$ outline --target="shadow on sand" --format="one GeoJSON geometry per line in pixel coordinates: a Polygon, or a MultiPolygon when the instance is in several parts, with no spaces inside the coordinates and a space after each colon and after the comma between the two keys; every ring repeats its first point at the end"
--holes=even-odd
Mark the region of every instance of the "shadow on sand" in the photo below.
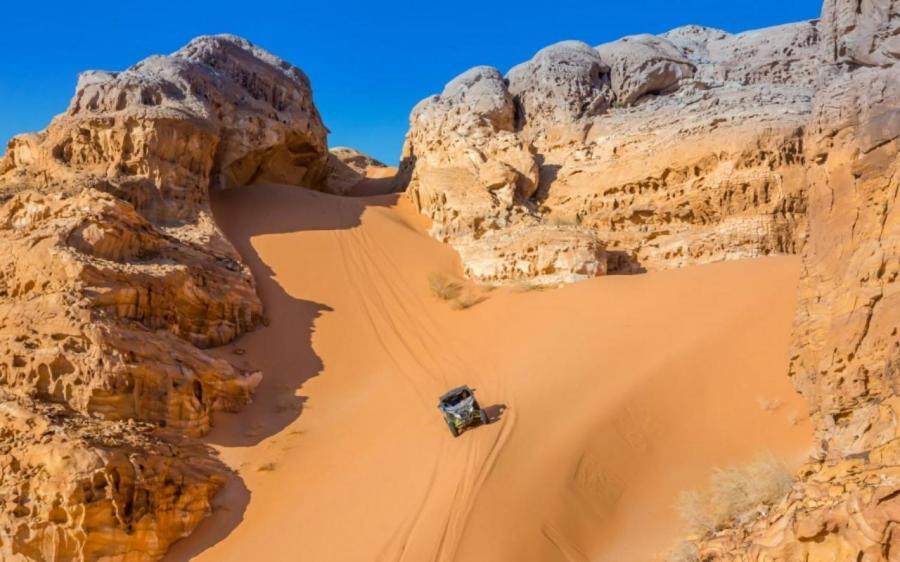
{"type": "Polygon", "coordinates": [[[243,520],[243,516],[249,503],[250,493],[243,481],[237,473],[225,468],[226,472],[224,488],[213,499],[213,513],[202,522],[189,537],[175,543],[163,559],[167,562],[187,562],[205,550],[226,538],[237,525],[243,520]]]}
{"type": "Polygon", "coordinates": [[[491,424],[501,420],[503,415],[507,408],[506,404],[495,404],[484,409],[488,416],[488,423],[491,424]]]}
{"type": "MultiPolygon", "coordinates": [[[[256,236],[314,230],[336,230],[358,227],[363,212],[369,206],[390,206],[396,203],[397,195],[357,198],[344,198],[317,193],[300,187],[275,185],[243,187],[212,195],[214,215],[219,226],[252,271],[266,314],[265,326],[243,336],[228,346],[210,351],[242,368],[262,369],[263,378],[255,393],[253,402],[237,414],[219,413],[215,414],[213,429],[203,441],[211,445],[229,447],[249,447],[277,434],[300,417],[308,397],[296,393],[306,381],[320,373],[325,366],[311,345],[316,320],[323,314],[334,310],[328,305],[298,298],[288,293],[275,278],[275,273],[250,242],[256,236]],[[312,202],[314,198],[328,198],[318,206],[333,205],[332,212],[303,212],[303,206],[312,202]],[[241,356],[233,353],[240,348],[241,356]]],[[[228,469],[224,488],[214,499],[215,510],[190,536],[176,543],[165,557],[166,562],[181,562],[189,560],[226,538],[241,522],[250,500],[250,493],[239,474],[228,469]]],[[[297,254],[296,259],[302,261],[305,257],[297,254]]]]}

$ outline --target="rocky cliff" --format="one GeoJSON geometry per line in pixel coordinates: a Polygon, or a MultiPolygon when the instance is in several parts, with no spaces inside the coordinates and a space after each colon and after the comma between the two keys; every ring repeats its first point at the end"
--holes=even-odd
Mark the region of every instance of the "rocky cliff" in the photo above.
{"type": "Polygon", "coordinates": [[[549,46],[503,76],[495,68],[477,67],[452,80],[440,94],[424,100],[412,112],[402,168],[416,206],[434,220],[433,234],[458,248],[470,277],[493,284],[526,279],[537,284],[553,284],[611,272],[628,272],[799,250],[805,234],[804,128],[811,112],[819,32],[815,21],[734,35],[698,26],[683,27],[660,36],[636,35],[594,48],[573,40],[549,46]],[[538,234],[520,234],[538,228],[543,249],[557,258],[536,260],[534,243],[512,244],[505,241],[536,238],[538,234]]]}
{"type": "Polygon", "coordinates": [[[214,410],[237,410],[249,401],[261,374],[242,371],[203,352],[254,328],[263,318],[251,273],[211,219],[208,191],[258,181],[275,181],[313,187],[324,186],[327,170],[326,130],[314,106],[309,81],[300,70],[238,37],[200,37],[170,56],[151,57],[120,73],[92,72],[81,74],[71,106],[43,132],[14,138],[0,164],[0,389],[3,393],[0,427],[0,489],[7,504],[0,518],[0,552],[3,559],[64,560],[157,560],[173,541],[189,533],[209,511],[209,500],[223,482],[220,468],[208,451],[189,440],[208,431],[214,410]]]}
{"type": "Polygon", "coordinates": [[[571,40],[547,47],[503,76],[496,68],[476,67],[449,82],[442,93],[422,101],[411,113],[403,170],[414,205],[434,220],[433,235],[457,247],[470,277],[489,283],[528,280],[551,284],[598,274],[677,266],[776,253],[803,253],[803,267],[789,373],[798,391],[808,400],[820,447],[816,458],[803,468],[791,493],[778,505],[746,515],[696,540],[700,560],[894,560],[900,547],[896,525],[900,512],[900,428],[900,282],[900,1],[826,0],[819,20],[736,34],[690,25],[657,36],[636,35],[593,48],[571,40]],[[535,262],[534,248],[547,252],[563,247],[566,260],[535,262]]]}
{"type": "Polygon", "coordinates": [[[816,459],[804,468],[791,493],[769,513],[759,514],[700,541],[703,560],[895,560],[900,547],[896,526],[900,512],[900,455],[898,419],[900,415],[900,218],[900,1],[861,2],[827,0],[822,11],[817,92],[803,141],[807,167],[809,236],[804,253],[790,372],[794,384],[809,403],[820,446],[816,459]]]}

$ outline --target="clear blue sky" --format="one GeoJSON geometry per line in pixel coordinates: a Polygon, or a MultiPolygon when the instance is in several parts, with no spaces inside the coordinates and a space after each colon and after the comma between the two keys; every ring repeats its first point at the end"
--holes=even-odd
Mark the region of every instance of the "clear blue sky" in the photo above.
{"type": "Polygon", "coordinates": [[[88,69],[121,70],[149,55],[171,53],[197,35],[226,32],[241,35],[302,68],[312,80],[316,102],[331,133],[329,144],[354,146],[392,164],[398,159],[410,109],[422,98],[441,89],[453,76],[477,64],[490,64],[505,71],[548,44],[565,39],[578,39],[594,45],[638,32],[659,33],[684,24],[697,23],[734,32],[814,18],[818,16],[822,0],[710,0],[584,1],[556,0],[552,2],[469,0],[403,2],[305,1],[294,2],[157,0],[140,2],[97,0],[80,3],[47,0],[5,3],[0,11],[0,154],[12,135],[44,128],[52,116],[64,110],[72,94],[78,72],[88,69]]]}

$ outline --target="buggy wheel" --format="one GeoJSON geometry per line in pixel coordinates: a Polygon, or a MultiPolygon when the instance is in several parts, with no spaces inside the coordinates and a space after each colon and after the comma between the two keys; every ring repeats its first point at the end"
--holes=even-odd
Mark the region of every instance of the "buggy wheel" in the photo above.
{"type": "Polygon", "coordinates": [[[450,421],[446,421],[447,425],[450,432],[453,436],[454,438],[458,437],[459,433],[459,431],[456,427],[454,423],[450,421]]]}
{"type": "Polygon", "coordinates": [[[482,425],[487,425],[489,422],[488,414],[487,414],[486,410],[482,409],[479,412],[479,414],[480,420],[482,425]]]}

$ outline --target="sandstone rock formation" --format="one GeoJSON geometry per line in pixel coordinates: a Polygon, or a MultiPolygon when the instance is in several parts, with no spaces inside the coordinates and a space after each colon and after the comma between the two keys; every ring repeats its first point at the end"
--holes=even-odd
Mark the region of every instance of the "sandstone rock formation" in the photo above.
{"type": "Polygon", "coordinates": [[[632,105],[638,100],[648,94],[661,94],[677,88],[681,81],[692,78],[696,70],[695,65],[671,42],[665,38],[644,34],[624,38],[596,47],[600,59],[610,66],[610,80],[612,89],[616,99],[621,105],[632,105]]]}
{"type": "Polygon", "coordinates": [[[411,197],[420,210],[434,220],[433,235],[462,250],[469,275],[495,283],[521,280],[521,275],[505,278],[503,272],[518,272],[509,249],[491,241],[496,237],[522,238],[517,232],[539,227],[546,233],[561,225],[567,227],[548,237],[548,243],[583,249],[571,254],[569,275],[557,269],[552,277],[530,268],[534,283],[571,281],[607,271],[627,272],[800,250],[805,233],[805,213],[803,129],[810,115],[818,34],[815,21],[734,35],[692,25],[660,36],[636,35],[594,48],[572,40],[543,49],[532,60],[510,70],[505,79],[495,68],[477,67],[452,80],[440,95],[426,99],[412,111],[402,167],[411,197]],[[607,267],[591,267],[602,255],[585,249],[606,247],[607,267]],[[489,277],[479,273],[492,258],[499,262],[489,277]]]}
{"type": "Polygon", "coordinates": [[[120,73],[88,71],[80,76],[75,95],[66,113],[54,119],[46,131],[14,138],[0,166],[0,175],[7,186],[71,192],[87,187],[107,191],[127,201],[149,220],[166,223],[185,220],[205,206],[208,186],[221,188],[267,180],[313,186],[324,183],[327,157],[325,129],[314,105],[308,79],[299,69],[235,36],[200,37],[172,55],[151,57],[120,73]]]}
{"type": "Polygon", "coordinates": [[[252,279],[233,251],[216,253],[167,235],[138,214],[131,206],[113,196],[88,189],[75,196],[41,195],[31,190],[17,194],[0,209],[0,381],[6,389],[39,399],[65,404],[73,410],[110,419],[133,419],[163,424],[197,436],[207,431],[212,409],[237,409],[247,401],[258,377],[235,371],[227,362],[212,359],[197,349],[224,343],[253,328],[261,316],[261,306],[255,294],[252,279]]]}
{"type": "MultiPolygon", "coordinates": [[[[481,282],[492,283],[514,280],[545,284],[573,281],[606,272],[604,245],[589,232],[564,226],[542,225],[532,198],[538,188],[539,168],[533,149],[516,134],[516,106],[503,78],[497,70],[489,67],[475,67],[451,81],[440,95],[424,100],[413,110],[401,173],[408,176],[408,193],[417,207],[433,220],[432,233],[436,238],[450,243],[461,253],[467,274],[481,282]],[[537,255],[535,244],[541,246],[542,258],[537,255]],[[530,230],[540,226],[540,237],[530,230]]],[[[536,91],[529,94],[535,104],[540,104],[547,92],[536,91]]]]}
{"type": "Polygon", "coordinates": [[[383,173],[388,176],[388,166],[381,162],[358,150],[347,147],[334,147],[329,150],[327,169],[327,179],[326,184],[329,192],[337,194],[347,194],[358,184],[372,174],[383,173]]]}
{"type": "Polygon", "coordinates": [[[568,228],[566,236],[591,236],[596,242],[568,246],[606,249],[609,271],[661,268],[773,253],[803,253],[803,268],[790,371],[795,387],[808,399],[821,446],[818,455],[801,472],[791,493],[772,509],[747,514],[727,527],[695,539],[703,561],[894,560],[900,547],[896,525],[900,511],[900,449],[898,445],[900,339],[900,1],[825,0],[821,19],[737,34],[691,25],[657,36],[631,36],[592,50],[574,41],[552,46],[502,77],[496,69],[478,66],[449,83],[442,94],[423,101],[412,113],[403,168],[413,203],[434,220],[433,235],[456,246],[471,277],[497,283],[532,278],[536,283],[570,281],[605,269],[591,266],[602,254],[593,250],[572,252],[552,265],[553,276],[527,264],[536,247],[553,253],[555,229],[568,228]]]}
{"type": "Polygon", "coordinates": [[[900,7],[900,1],[859,3],[842,0],[827,0],[823,8],[818,90],[804,140],[809,196],[809,239],[805,249],[790,373],[795,385],[808,402],[820,445],[817,458],[804,468],[793,491],[770,513],[756,516],[701,540],[702,560],[894,560],[900,547],[896,526],[900,509],[900,451],[898,439],[900,359],[900,105],[900,7]]]}
{"type": "Polygon", "coordinates": [[[249,401],[262,374],[242,371],[202,350],[229,342],[262,321],[262,309],[250,271],[218,229],[210,214],[208,190],[267,180],[324,188],[327,170],[326,131],[313,103],[309,82],[299,69],[235,36],[200,37],[172,55],[151,57],[121,73],[84,72],[69,108],[43,132],[14,138],[0,164],[0,390],[3,394],[0,427],[0,489],[7,504],[0,520],[0,551],[3,559],[54,560],[155,560],[176,540],[190,532],[209,511],[209,500],[222,482],[221,470],[208,451],[189,440],[208,431],[214,410],[237,410],[249,401]]]}
{"type": "Polygon", "coordinates": [[[160,558],[172,542],[187,535],[211,511],[210,500],[223,483],[222,469],[203,447],[188,443],[171,432],[162,434],[147,425],[130,422],[109,422],[78,415],[64,407],[0,393],[0,488],[3,504],[0,514],[0,557],[4,560],[120,560],[151,561],[160,558]]]}

